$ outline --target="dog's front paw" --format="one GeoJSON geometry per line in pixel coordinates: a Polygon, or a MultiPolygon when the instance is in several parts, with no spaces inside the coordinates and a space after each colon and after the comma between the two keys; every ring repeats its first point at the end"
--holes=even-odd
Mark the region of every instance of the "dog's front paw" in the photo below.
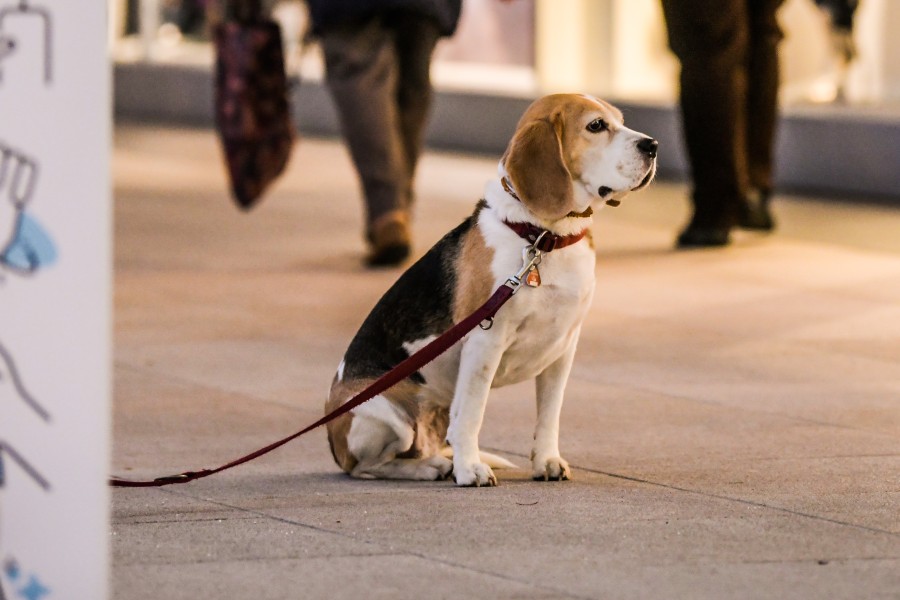
{"type": "Polygon", "coordinates": [[[497,485],[497,480],[492,470],[487,464],[481,463],[473,463],[473,464],[462,466],[454,464],[453,476],[458,486],[477,487],[491,487],[497,485]]]}
{"type": "Polygon", "coordinates": [[[545,460],[535,460],[533,464],[533,471],[532,475],[534,480],[553,481],[561,481],[570,479],[571,474],[568,462],[558,456],[549,458],[545,460]]]}

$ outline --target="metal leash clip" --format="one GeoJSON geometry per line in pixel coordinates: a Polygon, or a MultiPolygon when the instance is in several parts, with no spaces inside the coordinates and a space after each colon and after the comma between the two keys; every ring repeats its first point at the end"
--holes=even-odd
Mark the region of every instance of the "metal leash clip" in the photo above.
{"type": "MultiPolygon", "coordinates": [[[[512,296],[521,288],[525,280],[532,271],[536,270],[542,260],[543,252],[538,249],[538,245],[542,239],[548,232],[544,230],[537,238],[532,245],[527,246],[522,250],[523,261],[523,265],[516,274],[508,278],[504,284],[512,290],[512,296]]],[[[493,325],[493,316],[481,322],[478,326],[483,330],[489,330],[493,325]]]]}
{"type": "Polygon", "coordinates": [[[519,271],[505,282],[506,286],[511,288],[514,295],[523,284],[523,279],[534,269],[541,263],[543,252],[538,249],[538,245],[542,239],[548,232],[544,230],[537,238],[532,245],[523,248],[523,264],[519,271]]]}

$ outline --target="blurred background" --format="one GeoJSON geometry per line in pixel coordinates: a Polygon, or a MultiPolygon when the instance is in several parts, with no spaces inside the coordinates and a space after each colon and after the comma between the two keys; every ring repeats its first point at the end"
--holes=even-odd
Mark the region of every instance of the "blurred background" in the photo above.
{"type": "MultiPolygon", "coordinates": [[[[440,42],[432,71],[438,93],[427,139],[431,147],[492,154],[502,151],[517,118],[530,100],[547,92],[588,91],[623,106],[631,127],[654,132],[666,149],[661,155],[661,175],[680,178],[687,174],[681,147],[676,101],[678,65],[668,48],[659,0],[464,0],[462,21],[456,35],[440,42]]],[[[788,0],[779,14],[786,36],[781,46],[783,118],[778,141],[778,184],[780,188],[825,194],[858,195],[896,200],[900,191],[900,59],[900,40],[892,33],[900,28],[900,3],[889,0],[861,0],[850,30],[835,26],[828,0],[788,0]]],[[[110,39],[115,61],[115,110],[121,120],[200,125],[212,125],[212,63],[211,28],[222,16],[221,0],[109,0],[111,15],[110,39]]],[[[295,82],[293,102],[301,134],[337,135],[337,118],[323,84],[321,55],[315,44],[303,45],[307,14],[300,0],[267,1],[267,9],[282,26],[291,76],[295,82]]]]}

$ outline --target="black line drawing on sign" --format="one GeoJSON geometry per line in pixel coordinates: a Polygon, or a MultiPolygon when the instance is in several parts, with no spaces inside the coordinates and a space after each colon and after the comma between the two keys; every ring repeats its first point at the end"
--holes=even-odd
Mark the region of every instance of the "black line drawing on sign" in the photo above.
{"type": "MultiPolygon", "coordinates": [[[[0,392],[7,386],[14,396],[22,401],[45,422],[49,422],[51,418],[49,413],[26,388],[17,369],[12,354],[0,343],[0,392]]],[[[31,574],[26,582],[22,579],[24,575],[13,558],[9,558],[5,562],[0,580],[0,600],[6,600],[2,575],[6,577],[15,587],[16,597],[28,600],[41,598],[51,592],[36,575],[31,574]]],[[[51,484],[22,454],[0,436],[0,491],[4,490],[6,479],[4,459],[7,458],[27,475],[39,487],[45,492],[51,492],[51,484]]],[[[3,397],[10,395],[4,392],[3,397]]]]}
{"type": "MultiPolygon", "coordinates": [[[[44,421],[49,422],[51,418],[49,413],[26,388],[18,371],[12,356],[4,346],[0,343],[0,392],[5,387],[12,391],[12,397],[17,397],[44,421]]],[[[7,441],[0,437],[0,492],[5,488],[6,476],[4,459],[7,458],[18,467],[39,487],[45,492],[51,492],[51,484],[21,453],[7,441]]],[[[20,574],[24,577],[15,560],[11,558],[5,562],[2,574],[15,586],[16,596],[28,600],[39,599],[51,592],[36,575],[32,574],[20,589],[20,574]]],[[[0,577],[0,600],[6,600],[2,577],[0,577]]],[[[10,395],[4,392],[3,397],[10,395]]]]}
{"type": "Polygon", "coordinates": [[[14,39],[8,36],[4,36],[0,32],[0,61],[13,53],[16,47],[14,39]]]}
{"type": "Polygon", "coordinates": [[[18,5],[0,8],[0,83],[2,83],[2,61],[15,54],[15,52],[21,44],[26,43],[5,33],[4,28],[9,17],[16,18],[21,17],[36,18],[42,21],[43,35],[43,47],[44,71],[43,76],[45,85],[49,85],[52,81],[53,72],[52,55],[53,44],[52,39],[52,16],[46,8],[28,5],[30,0],[19,0],[18,5]]]}
{"type": "Polygon", "coordinates": [[[0,385],[10,385],[15,395],[34,411],[40,418],[46,422],[51,422],[51,417],[49,413],[34,397],[25,387],[17,369],[11,353],[0,342],[0,385]]]}
{"type": "Polygon", "coordinates": [[[8,456],[14,462],[39,486],[45,491],[49,491],[51,487],[49,482],[26,460],[10,445],[6,442],[0,441],[0,490],[5,485],[5,469],[3,461],[3,456],[8,456]]]}
{"type": "MultiPolygon", "coordinates": [[[[51,419],[50,413],[44,408],[26,388],[24,384],[11,353],[0,343],[0,389],[6,392],[1,397],[10,395],[20,400],[44,421],[49,423],[51,419]]],[[[50,489],[50,482],[43,476],[18,451],[2,438],[0,438],[0,489],[4,488],[5,474],[3,458],[7,456],[21,468],[35,483],[46,491],[50,489]]]]}
{"type": "Polygon", "coordinates": [[[19,275],[31,275],[40,268],[52,264],[55,260],[57,255],[54,243],[39,222],[26,211],[36,188],[39,170],[37,161],[0,141],[0,284],[3,279],[2,274],[4,270],[13,272],[19,275]]]}

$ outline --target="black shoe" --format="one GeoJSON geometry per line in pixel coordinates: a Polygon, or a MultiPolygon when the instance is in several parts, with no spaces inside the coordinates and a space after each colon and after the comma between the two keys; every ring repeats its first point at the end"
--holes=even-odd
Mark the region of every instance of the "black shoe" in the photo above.
{"type": "Polygon", "coordinates": [[[724,246],[730,243],[730,232],[728,227],[719,226],[717,227],[699,226],[692,223],[679,236],[677,240],[677,247],[682,249],[691,248],[716,247],[724,246]]]}
{"type": "Polygon", "coordinates": [[[743,229],[768,232],[773,230],[775,226],[774,220],[768,206],[770,198],[769,192],[760,191],[755,198],[745,198],[739,207],[738,214],[738,226],[743,229]]]}

